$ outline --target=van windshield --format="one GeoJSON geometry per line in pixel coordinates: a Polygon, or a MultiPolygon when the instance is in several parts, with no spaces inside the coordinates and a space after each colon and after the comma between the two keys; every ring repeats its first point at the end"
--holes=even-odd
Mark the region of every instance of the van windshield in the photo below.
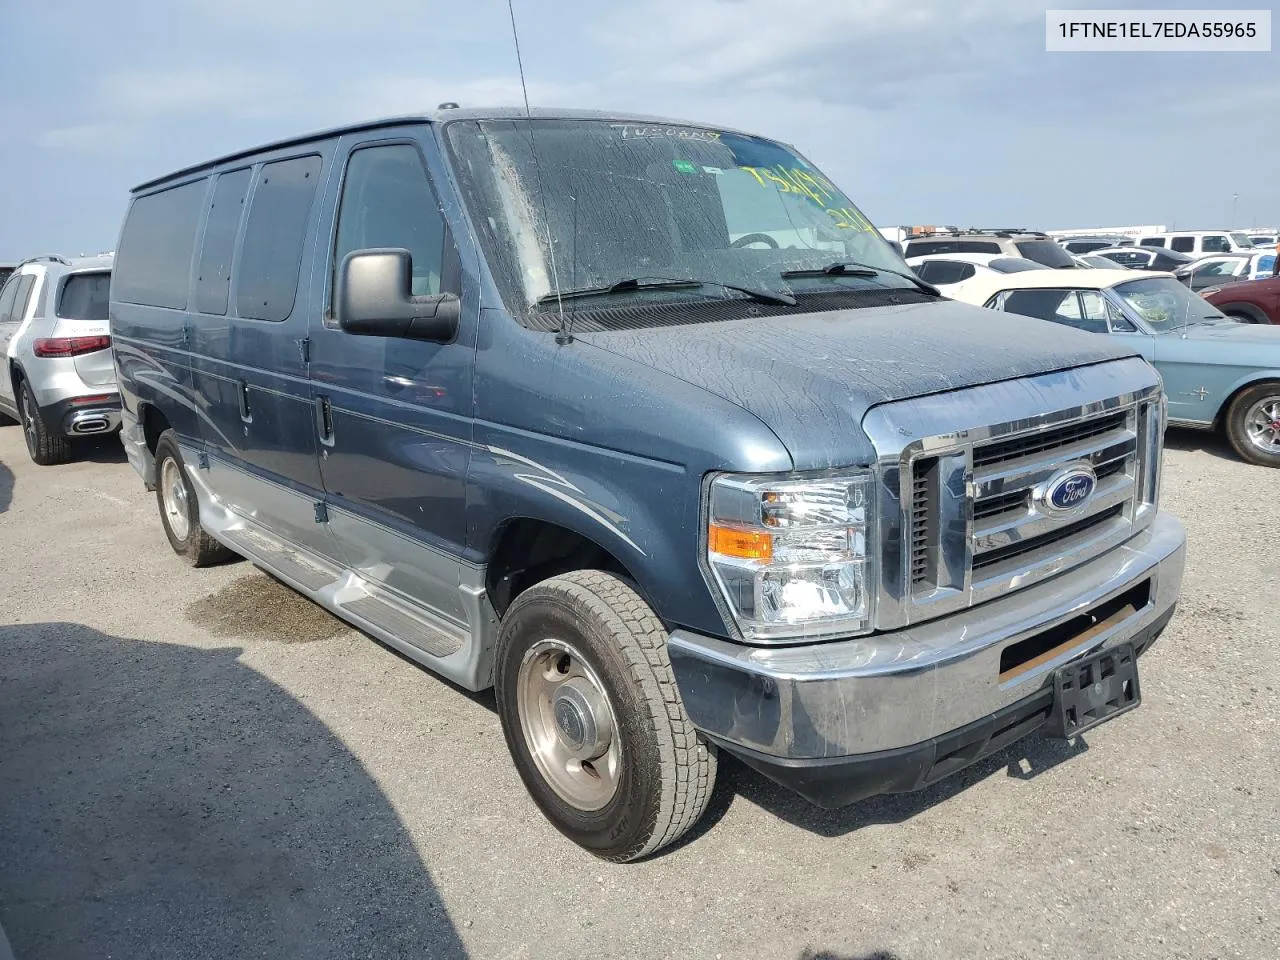
{"type": "MultiPolygon", "coordinates": [[[[557,310],[553,293],[603,288],[637,278],[698,280],[707,285],[675,288],[641,284],[626,286],[617,306],[639,297],[694,300],[740,296],[714,283],[800,295],[810,292],[875,288],[916,289],[910,280],[894,275],[909,271],[899,255],[845,195],[815,167],[784,145],[752,136],[699,127],[600,120],[521,120],[452,121],[446,131],[464,195],[507,306],[530,325],[545,326],[536,316],[557,310]],[[820,272],[837,261],[853,261],[882,271],[820,272]],[[783,271],[815,271],[816,275],[783,279],[783,271]]],[[[598,304],[575,302],[575,310],[598,304]]]]}

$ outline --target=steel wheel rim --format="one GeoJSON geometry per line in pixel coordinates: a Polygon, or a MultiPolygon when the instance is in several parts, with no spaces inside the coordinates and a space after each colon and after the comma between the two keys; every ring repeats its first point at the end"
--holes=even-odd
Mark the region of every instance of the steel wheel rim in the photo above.
{"type": "Polygon", "coordinates": [[[186,486],[176,460],[171,457],[165,459],[161,471],[160,487],[162,504],[167,523],[175,538],[184,542],[189,535],[190,524],[186,486]]]}
{"type": "Polygon", "coordinates": [[[1245,418],[1245,430],[1252,445],[1263,453],[1270,455],[1280,455],[1280,396],[1271,396],[1256,402],[1249,410],[1245,418]]]}
{"type": "Polygon", "coordinates": [[[617,792],[622,760],[622,747],[613,708],[596,672],[572,645],[556,639],[544,639],[533,645],[522,658],[516,681],[516,707],[525,745],[542,778],[560,798],[577,809],[590,812],[604,808],[617,792]]]}
{"type": "Polygon", "coordinates": [[[38,431],[34,412],[31,407],[28,391],[24,390],[21,395],[20,404],[25,440],[30,454],[34,456],[38,449],[38,431]]]}

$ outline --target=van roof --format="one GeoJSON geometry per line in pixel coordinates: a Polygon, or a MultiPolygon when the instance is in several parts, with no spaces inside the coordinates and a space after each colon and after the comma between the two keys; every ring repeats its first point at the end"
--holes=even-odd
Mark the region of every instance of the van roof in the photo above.
{"type": "Polygon", "coordinates": [[[755,136],[726,126],[656,116],[584,109],[532,107],[527,114],[524,107],[502,107],[450,108],[353,123],[307,134],[283,139],[236,152],[183,168],[169,174],[146,181],[134,187],[131,192],[136,193],[176,179],[213,169],[223,164],[279,149],[328,139],[345,134],[413,123],[440,123],[457,120],[520,120],[529,116],[533,119],[562,119],[607,120],[622,123],[639,123],[698,127],[755,136]]]}

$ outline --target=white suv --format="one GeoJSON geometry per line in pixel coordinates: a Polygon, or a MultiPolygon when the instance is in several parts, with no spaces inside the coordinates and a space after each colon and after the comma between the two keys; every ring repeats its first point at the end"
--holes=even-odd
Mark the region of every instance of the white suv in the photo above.
{"type": "Polygon", "coordinates": [[[1142,236],[1137,239],[1137,245],[1164,248],[1198,257],[1224,253],[1245,252],[1253,252],[1255,248],[1248,234],[1240,231],[1218,231],[1186,231],[1162,233],[1142,236]]]}
{"type": "Polygon", "coordinates": [[[40,466],[70,461],[75,439],[120,429],[120,404],[111,350],[108,314],[112,257],[102,256],[71,261],[48,255],[20,263],[0,290],[0,420],[6,414],[21,421],[30,457],[40,466]]]}

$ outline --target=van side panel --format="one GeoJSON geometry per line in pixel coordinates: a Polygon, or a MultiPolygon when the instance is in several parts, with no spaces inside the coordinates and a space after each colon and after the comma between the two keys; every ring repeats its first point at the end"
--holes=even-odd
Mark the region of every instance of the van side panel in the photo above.
{"type": "MultiPolygon", "coordinates": [[[[318,465],[315,420],[304,348],[310,311],[309,277],[316,225],[323,205],[323,184],[334,145],[331,141],[254,159],[234,243],[235,252],[225,299],[199,286],[207,278],[198,276],[196,304],[207,311],[192,310],[189,319],[194,388],[202,413],[200,438],[211,456],[222,459],[228,467],[216,492],[227,504],[290,540],[332,560],[337,553],[331,536],[316,520],[316,503],[324,499],[318,465]]],[[[226,202],[234,204],[244,167],[223,173],[237,186],[227,191],[226,202]]],[[[201,259],[205,272],[217,271],[217,257],[201,259]]],[[[225,236],[207,232],[205,244],[225,242],[225,236]]]]}
{"type": "Polygon", "coordinates": [[[112,277],[110,322],[119,387],[126,420],[143,420],[150,405],[183,438],[197,437],[202,413],[192,394],[185,291],[189,291],[193,247],[204,219],[200,211],[207,200],[209,177],[203,177],[171,189],[189,190],[201,206],[191,209],[184,202],[158,214],[145,208],[155,196],[165,193],[170,187],[133,198],[122,232],[112,277]],[[160,277],[148,275],[147,262],[152,259],[151,247],[161,245],[173,247],[164,272],[172,274],[163,290],[155,283],[160,277]]]}

